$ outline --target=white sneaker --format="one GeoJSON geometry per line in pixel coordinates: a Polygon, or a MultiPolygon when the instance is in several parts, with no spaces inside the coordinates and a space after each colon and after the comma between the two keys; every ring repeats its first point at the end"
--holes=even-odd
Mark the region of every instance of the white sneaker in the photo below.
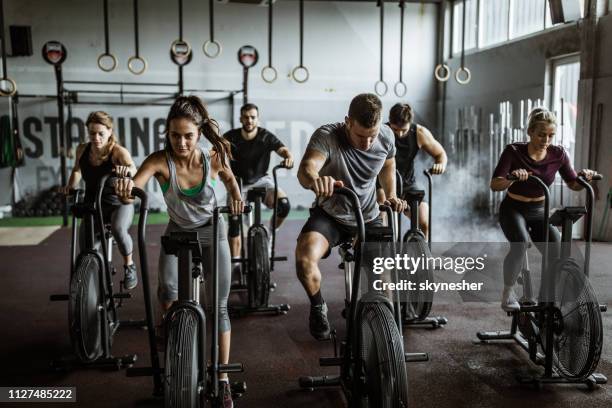
{"type": "Polygon", "coordinates": [[[513,287],[505,286],[502,294],[501,307],[504,311],[509,312],[514,312],[520,310],[520,305],[518,301],[514,292],[513,287]]]}

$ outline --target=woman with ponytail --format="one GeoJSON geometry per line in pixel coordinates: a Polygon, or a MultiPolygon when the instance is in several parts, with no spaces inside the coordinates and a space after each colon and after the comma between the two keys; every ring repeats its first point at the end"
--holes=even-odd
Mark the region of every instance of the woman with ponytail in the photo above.
{"type": "MultiPolygon", "coordinates": [[[[230,206],[233,214],[240,214],[244,209],[238,185],[228,163],[231,157],[229,143],[219,135],[218,123],[210,117],[202,101],[196,96],[181,96],[174,101],[166,120],[166,140],[165,149],[152,154],[145,160],[133,179],[121,179],[116,185],[116,192],[124,200],[129,200],[133,186],[143,188],[153,176],[160,185],[168,208],[169,222],[164,235],[177,231],[198,231],[200,239],[204,266],[210,265],[212,258],[212,215],[217,202],[213,188],[218,178],[224,183],[228,193],[230,206]],[[198,146],[202,135],[214,146],[209,151],[198,146]]],[[[219,293],[219,353],[220,363],[225,364],[229,362],[230,339],[230,324],[227,307],[231,281],[229,246],[222,218],[219,218],[219,234],[218,271],[219,293]]],[[[163,311],[167,311],[178,297],[178,262],[176,256],[168,255],[160,248],[158,297],[163,311]]],[[[224,407],[233,407],[227,374],[219,374],[222,385],[224,407]]],[[[210,268],[206,268],[205,273],[210,272],[210,268]]]]}
{"type": "MultiPolygon", "coordinates": [[[[114,131],[112,117],[103,111],[96,111],[89,114],[86,123],[90,142],[81,144],[77,147],[75,163],[69,179],[67,185],[60,189],[64,194],[77,187],[82,177],[85,183],[85,203],[92,204],[96,201],[96,195],[101,177],[114,173],[121,177],[137,172],[129,151],[118,144],[116,135],[114,131]]],[[[137,286],[137,278],[136,267],[132,259],[133,242],[128,230],[133,220],[134,210],[133,205],[123,205],[115,193],[112,186],[115,178],[110,177],[103,188],[102,203],[103,219],[110,224],[113,236],[124,259],[124,269],[125,275],[122,284],[128,291],[137,286]]],[[[79,236],[81,248],[84,244],[85,225],[81,223],[79,236]]]]}

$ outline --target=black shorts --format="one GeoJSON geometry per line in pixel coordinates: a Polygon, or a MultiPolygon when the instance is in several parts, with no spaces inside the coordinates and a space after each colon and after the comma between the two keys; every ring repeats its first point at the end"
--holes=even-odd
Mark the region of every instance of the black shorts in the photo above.
{"type": "MultiPolygon", "coordinates": [[[[357,233],[356,227],[347,226],[339,222],[319,207],[310,208],[310,216],[302,229],[300,235],[309,232],[317,232],[323,235],[328,242],[329,246],[328,250],[322,258],[327,258],[331,252],[332,248],[346,242],[350,242],[357,233]]],[[[379,216],[365,225],[366,230],[370,227],[383,227],[382,217],[379,216]]]]}

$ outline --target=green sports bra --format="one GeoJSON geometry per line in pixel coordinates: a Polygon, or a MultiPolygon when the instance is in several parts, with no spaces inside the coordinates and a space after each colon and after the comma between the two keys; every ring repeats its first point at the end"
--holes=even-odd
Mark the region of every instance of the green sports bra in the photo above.
{"type": "MultiPolygon", "coordinates": [[[[187,196],[192,197],[196,196],[202,189],[204,184],[201,181],[201,183],[194,187],[186,189],[181,189],[181,192],[187,196]]],[[[170,184],[170,182],[168,181],[160,185],[163,193],[166,193],[169,188],[170,184]]],[[[211,179],[211,184],[213,188],[216,186],[217,180],[215,179],[211,179]]]]}

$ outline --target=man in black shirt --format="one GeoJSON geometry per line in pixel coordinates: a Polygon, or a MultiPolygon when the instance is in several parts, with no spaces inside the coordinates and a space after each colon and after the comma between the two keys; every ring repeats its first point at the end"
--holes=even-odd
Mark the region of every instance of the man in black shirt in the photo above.
{"type": "MultiPolygon", "coordinates": [[[[406,199],[405,193],[410,190],[424,190],[416,180],[414,172],[414,159],[421,148],[435,160],[431,168],[432,174],[441,174],[445,172],[447,163],[447,156],[443,147],[434,137],[429,129],[413,122],[413,112],[410,105],[397,103],[390,109],[388,125],[395,135],[396,157],[396,167],[403,179],[403,190],[404,196],[400,198],[406,199]]],[[[429,231],[428,215],[430,210],[426,202],[421,202],[419,206],[419,226],[427,238],[429,231]]],[[[385,195],[381,187],[377,184],[377,202],[384,203],[385,195]]],[[[410,208],[405,211],[406,216],[410,217],[410,208]]]]}
{"type": "MultiPolygon", "coordinates": [[[[265,129],[258,126],[259,121],[257,105],[248,103],[241,108],[240,121],[243,127],[228,131],[224,136],[231,144],[231,151],[233,158],[230,163],[234,175],[242,180],[242,194],[245,199],[249,189],[257,187],[266,187],[266,195],[264,203],[269,209],[274,205],[274,184],[272,176],[267,173],[270,162],[270,155],[273,150],[284,159],[284,164],[289,168],[293,167],[293,156],[287,147],[274,135],[265,129]]],[[[237,218],[231,217],[228,233],[232,257],[239,257],[241,248],[240,233],[240,226],[237,218]]],[[[278,229],[288,214],[290,209],[289,201],[286,195],[282,190],[278,189],[278,199],[276,223],[278,229]]]]}

